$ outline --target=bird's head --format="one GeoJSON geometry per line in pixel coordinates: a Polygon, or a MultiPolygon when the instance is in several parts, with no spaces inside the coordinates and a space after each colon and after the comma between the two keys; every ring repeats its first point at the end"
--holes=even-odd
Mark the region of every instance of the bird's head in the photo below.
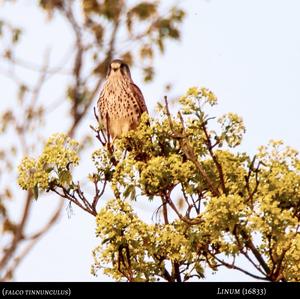
{"type": "Polygon", "coordinates": [[[131,76],[129,66],[121,60],[120,59],[116,59],[112,61],[111,62],[108,69],[107,77],[115,77],[113,78],[123,77],[121,78],[127,77],[131,80],[131,76]]]}

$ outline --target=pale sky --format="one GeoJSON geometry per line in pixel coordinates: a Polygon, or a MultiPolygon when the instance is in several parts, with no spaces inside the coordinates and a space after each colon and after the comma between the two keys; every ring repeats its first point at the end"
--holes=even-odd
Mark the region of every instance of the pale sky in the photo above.
{"type": "MultiPolygon", "coordinates": [[[[156,102],[162,99],[164,83],[172,83],[174,87],[171,95],[182,95],[189,86],[204,86],[212,90],[218,97],[219,104],[215,112],[217,116],[227,112],[235,112],[243,117],[247,130],[240,150],[253,154],[259,145],[265,144],[271,139],[282,139],[288,145],[300,150],[299,126],[300,98],[300,20],[299,16],[300,0],[189,0],[179,1],[189,14],[184,23],[181,42],[169,43],[165,55],[155,61],[157,76],[152,84],[142,84],[142,78],[137,70],[132,70],[132,76],[144,93],[148,106],[153,107],[156,102]]],[[[104,281],[110,278],[100,275],[95,278],[89,273],[92,262],[91,251],[101,242],[94,237],[95,225],[94,218],[74,207],[74,214],[69,218],[65,209],[60,220],[37,245],[19,267],[16,273],[15,281],[104,281]]],[[[26,0],[12,9],[8,5],[0,9],[0,19],[4,17],[16,23],[24,24],[28,31],[28,35],[21,44],[23,57],[41,64],[41,54],[48,45],[56,44],[50,55],[54,62],[61,52],[67,50],[66,44],[70,44],[72,37],[66,28],[62,28],[60,21],[47,22],[45,16],[31,6],[33,1],[26,0]]],[[[37,223],[43,223],[49,209],[55,207],[57,202],[53,197],[45,197],[35,203],[32,227],[37,223]]],[[[215,275],[207,275],[206,281],[251,281],[249,277],[233,270],[221,270],[215,275]]],[[[64,130],[66,124],[57,120],[64,118],[64,109],[52,113],[53,123],[44,131],[49,134],[64,130]]],[[[0,109],[8,105],[12,96],[12,85],[0,75],[1,92],[4,98],[0,101],[0,109]]],[[[65,82],[63,77],[58,81],[51,82],[45,95],[50,100],[59,98],[59,86],[65,82]]],[[[91,111],[87,125],[81,129],[88,130],[88,123],[93,122],[91,111]]],[[[16,210],[20,206],[15,203],[16,210]]]]}

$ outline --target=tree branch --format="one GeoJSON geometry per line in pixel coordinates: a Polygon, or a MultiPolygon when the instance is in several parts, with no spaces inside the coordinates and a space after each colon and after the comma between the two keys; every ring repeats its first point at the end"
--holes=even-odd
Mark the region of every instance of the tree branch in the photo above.
{"type": "Polygon", "coordinates": [[[271,273],[270,270],[270,269],[264,260],[262,256],[256,248],[251,239],[249,235],[243,230],[241,230],[241,234],[245,241],[246,246],[250,249],[253,254],[264,270],[267,276],[271,273]]]}
{"type": "Polygon", "coordinates": [[[225,184],[224,175],[222,167],[218,160],[213,151],[213,146],[210,139],[209,135],[207,131],[206,124],[204,123],[202,123],[202,129],[205,135],[206,139],[207,148],[216,166],[217,170],[219,174],[220,181],[222,190],[225,195],[229,194],[228,193],[225,184]]]}
{"type": "Polygon", "coordinates": [[[17,225],[16,230],[14,234],[13,239],[9,247],[5,249],[5,253],[1,260],[0,261],[0,269],[3,269],[6,265],[15,252],[17,248],[18,242],[23,239],[23,235],[24,229],[28,219],[29,214],[32,201],[32,194],[29,190],[27,193],[27,197],[26,198],[22,216],[18,226],[17,225]]]}

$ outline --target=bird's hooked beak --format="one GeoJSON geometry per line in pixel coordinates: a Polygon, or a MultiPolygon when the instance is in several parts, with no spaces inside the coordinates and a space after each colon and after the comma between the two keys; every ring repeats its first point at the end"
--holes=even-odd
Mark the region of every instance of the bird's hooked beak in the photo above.
{"type": "Polygon", "coordinates": [[[124,78],[125,77],[129,77],[131,80],[131,76],[130,71],[128,65],[121,60],[117,59],[112,61],[109,67],[108,76],[112,75],[114,77],[120,77],[120,76],[124,78]]]}
{"type": "Polygon", "coordinates": [[[118,70],[120,70],[121,66],[122,65],[118,62],[112,62],[111,65],[111,69],[114,73],[115,72],[118,70]]]}

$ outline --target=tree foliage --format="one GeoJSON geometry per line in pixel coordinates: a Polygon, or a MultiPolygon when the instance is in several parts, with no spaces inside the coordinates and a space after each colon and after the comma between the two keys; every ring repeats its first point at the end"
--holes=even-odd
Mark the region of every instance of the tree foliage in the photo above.
{"type": "MultiPolygon", "coordinates": [[[[28,231],[26,226],[32,216],[32,198],[43,195],[38,191],[47,185],[50,178],[67,184],[71,178],[69,170],[70,164],[64,164],[65,160],[76,162],[64,151],[73,151],[64,147],[69,142],[66,136],[73,137],[77,134],[93,103],[98,96],[99,89],[104,80],[108,62],[113,58],[122,58],[129,64],[143,70],[145,82],[151,80],[156,76],[152,61],[164,52],[168,40],[179,40],[181,27],[185,14],[183,10],[175,4],[162,9],[160,1],[90,0],[73,1],[67,0],[39,0],[27,5],[28,10],[31,4],[34,11],[38,11],[46,17],[46,21],[59,20],[63,27],[61,32],[56,32],[57,40],[49,46],[47,38],[31,41],[32,45],[48,47],[41,65],[37,57],[24,56],[23,42],[31,37],[30,32],[31,28],[23,28],[14,24],[15,17],[0,16],[0,76],[5,80],[3,84],[7,87],[9,98],[4,94],[2,102],[4,107],[0,114],[0,224],[2,237],[0,245],[3,249],[0,254],[0,280],[10,280],[16,268],[33,246],[53,225],[61,214],[63,201],[59,201],[57,208],[53,211],[49,211],[49,217],[44,226],[36,227],[34,231],[28,231]],[[62,106],[66,107],[66,117],[60,120],[66,134],[54,136],[45,149],[39,162],[28,158],[23,169],[35,169],[34,179],[27,181],[30,192],[21,195],[12,177],[16,177],[16,162],[25,155],[34,154],[42,145],[45,138],[45,128],[51,128],[53,122],[56,122],[56,113],[62,106]],[[63,39],[67,51],[58,57],[51,56],[63,39]],[[15,217],[15,211],[8,208],[10,200],[16,201],[21,207],[19,217],[15,217]],[[58,95],[54,95],[49,90],[49,82],[60,82],[54,85],[58,95]],[[60,164],[52,163],[54,151],[62,159],[60,164]],[[64,32],[74,37],[69,45],[64,32]],[[8,84],[9,80],[13,83],[12,87],[8,84]],[[31,188],[36,180],[35,187],[31,188]]],[[[22,1],[2,1],[0,7],[5,6],[22,5],[22,1]]],[[[91,135],[87,133],[82,139],[83,149],[90,145],[91,135]]]]}
{"type": "Polygon", "coordinates": [[[35,188],[56,193],[77,205],[96,217],[96,233],[99,238],[99,246],[93,250],[94,257],[93,274],[99,269],[116,280],[139,281],[187,281],[193,278],[203,279],[207,268],[217,271],[221,266],[240,271],[254,278],[271,281],[300,281],[300,240],[299,229],[300,207],[300,162],[297,151],[289,147],[284,147],[281,141],[271,141],[268,146],[262,146],[253,157],[244,152],[238,151],[245,129],[242,118],[232,112],[215,119],[207,114],[207,110],[218,103],[216,96],[206,88],[191,88],[179,100],[179,111],[177,115],[171,114],[167,100],[158,106],[159,116],[153,119],[144,113],[139,129],[130,132],[110,145],[104,140],[105,136],[99,128],[96,132],[101,144],[92,156],[96,171],[88,176],[96,192],[92,197],[86,196],[80,185],[72,176],[69,166],[77,166],[76,148],[68,149],[75,142],[62,135],[55,135],[48,141],[41,156],[36,159],[25,157],[19,168],[19,184],[23,189],[35,188]],[[140,213],[134,209],[134,201],[152,201],[157,206],[153,213],[157,215],[155,221],[146,222],[140,213]],[[108,187],[112,188],[114,196],[99,210],[96,206],[108,187]],[[250,263],[249,267],[241,266],[239,257],[243,257],[250,263]]]}

